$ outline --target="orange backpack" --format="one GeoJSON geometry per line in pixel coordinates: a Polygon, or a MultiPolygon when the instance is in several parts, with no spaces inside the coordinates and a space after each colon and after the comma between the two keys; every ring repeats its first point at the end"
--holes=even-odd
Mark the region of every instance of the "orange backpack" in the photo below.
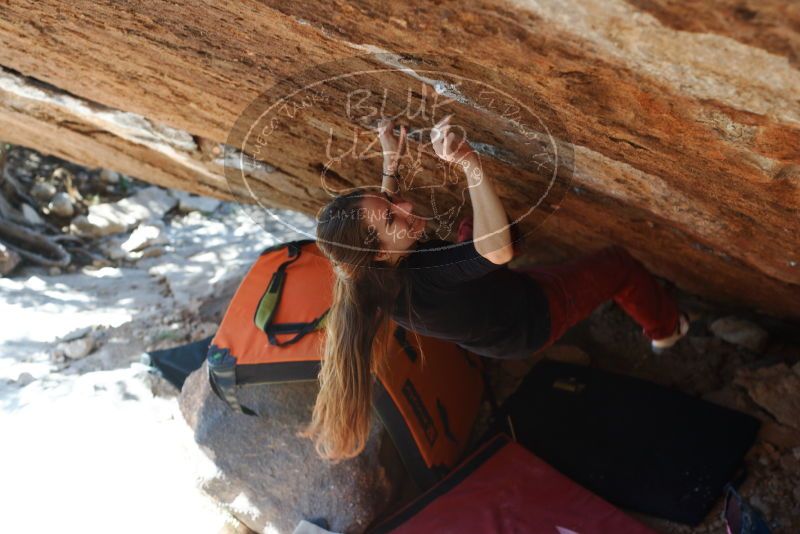
{"type": "MultiPolygon", "coordinates": [[[[239,286],[209,347],[208,360],[209,379],[216,394],[235,410],[252,415],[257,414],[237,402],[236,388],[248,385],[303,380],[316,380],[321,364],[325,316],[332,302],[333,269],[330,263],[319,250],[313,240],[286,243],[268,248],[262,253],[239,286]]],[[[420,487],[427,488],[449,472],[463,456],[483,397],[485,387],[483,361],[455,344],[432,338],[413,335],[392,322],[393,335],[390,342],[387,369],[374,376],[373,408],[386,428],[411,476],[420,487]],[[420,365],[420,349],[425,353],[425,366],[420,365]]]]}

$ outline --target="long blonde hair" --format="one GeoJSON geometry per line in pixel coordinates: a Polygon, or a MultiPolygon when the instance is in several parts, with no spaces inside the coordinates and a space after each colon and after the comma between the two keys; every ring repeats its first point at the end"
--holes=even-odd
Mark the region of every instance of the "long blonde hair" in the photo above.
{"type": "Polygon", "coordinates": [[[389,341],[389,319],[396,299],[402,288],[406,291],[406,302],[410,309],[409,289],[401,270],[373,260],[379,246],[375,230],[366,225],[361,200],[367,195],[361,190],[335,198],[320,212],[316,229],[318,246],[332,262],[336,273],[333,291],[333,302],[326,319],[326,332],[323,362],[318,376],[320,387],[310,423],[299,435],[313,440],[319,456],[336,463],[343,459],[355,457],[363,451],[369,436],[372,399],[372,373],[386,363],[386,351],[389,341]]]}

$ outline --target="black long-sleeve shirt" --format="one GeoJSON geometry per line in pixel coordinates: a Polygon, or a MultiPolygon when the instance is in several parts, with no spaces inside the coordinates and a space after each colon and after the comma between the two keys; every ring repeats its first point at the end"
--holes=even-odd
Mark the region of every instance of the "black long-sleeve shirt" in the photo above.
{"type": "Polygon", "coordinates": [[[476,354],[492,358],[519,359],[530,356],[547,341],[550,330],[550,317],[546,296],[537,282],[526,274],[510,270],[504,265],[497,265],[482,257],[476,250],[471,240],[457,245],[439,239],[417,244],[416,249],[399,264],[411,289],[411,311],[410,322],[404,290],[402,291],[392,315],[392,319],[405,328],[429,336],[451,341],[476,354]]]}

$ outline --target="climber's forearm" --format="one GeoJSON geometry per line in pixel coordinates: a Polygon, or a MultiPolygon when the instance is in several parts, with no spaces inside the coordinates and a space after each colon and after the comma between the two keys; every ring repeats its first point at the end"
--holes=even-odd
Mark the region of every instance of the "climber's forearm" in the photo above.
{"type": "Polygon", "coordinates": [[[399,193],[399,184],[397,178],[397,164],[393,162],[390,157],[384,157],[383,170],[382,187],[381,185],[382,192],[388,193],[389,195],[393,195],[399,193]]]}
{"type": "Polygon", "coordinates": [[[467,178],[470,196],[473,209],[473,238],[476,250],[484,257],[497,264],[508,263],[513,257],[513,248],[507,215],[501,201],[496,192],[492,179],[484,174],[477,157],[469,157],[468,166],[464,168],[467,178]]]}

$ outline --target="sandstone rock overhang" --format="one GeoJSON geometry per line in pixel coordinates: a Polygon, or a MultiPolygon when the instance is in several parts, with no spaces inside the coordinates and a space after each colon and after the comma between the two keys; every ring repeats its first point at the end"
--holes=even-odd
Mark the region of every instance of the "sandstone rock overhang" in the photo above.
{"type": "MultiPolygon", "coordinates": [[[[562,120],[574,151],[571,184],[554,211],[526,242],[531,251],[542,247],[562,259],[612,242],[626,246],[654,272],[692,293],[784,317],[800,319],[800,74],[798,70],[800,7],[777,0],[746,4],[737,1],[672,3],[665,0],[572,0],[378,3],[339,4],[314,1],[217,3],[145,1],[134,4],[13,0],[4,4],[0,37],[0,138],[85,164],[109,167],[157,184],[224,198],[242,196],[225,181],[226,143],[239,116],[264,90],[304,69],[361,54],[375,67],[386,67],[386,57],[438,57],[439,66],[458,72],[464,59],[465,75],[505,84],[501,89],[520,98],[536,93],[562,120]]],[[[306,114],[283,134],[280,151],[246,171],[271,204],[314,213],[327,199],[319,184],[321,132],[343,124],[336,115],[322,108],[306,114]]],[[[529,182],[511,160],[496,155],[514,152],[499,140],[486,155],[512,217],[522,209],[518,200],[529,194],[529,182]]],[[[474,110],[464,114],[464,128],[490,135],[500,127],[500,118],[474,110]]],[[[343,178],[354,185],[376,181],[375,172],[360,170],[343,178]]],[[[391,84],[397,73],[376,74],[374,85],[391,84]]]]}

